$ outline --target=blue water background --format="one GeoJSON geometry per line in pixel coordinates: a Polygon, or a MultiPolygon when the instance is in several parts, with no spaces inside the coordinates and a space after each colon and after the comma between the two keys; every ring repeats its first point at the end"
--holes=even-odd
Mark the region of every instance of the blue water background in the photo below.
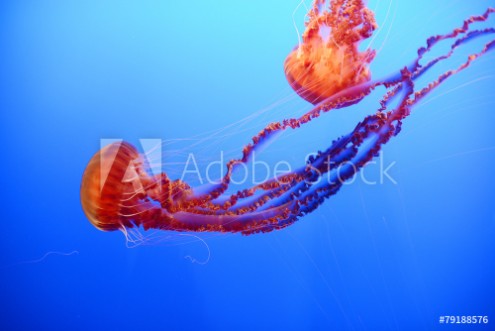
{"type": "MultiPolygon", "coordinates": [[[[495,54],[489,54],[438,88],[404,123],[402,133],[384,147],[383,158],[397,184],[387,180],[375,186],[356,179],[314,212],[284,230],[250,236],[206,234],[200,240],[172,233],[162,233],[162,242],[129,249],[121,232],[104,233],[94,228],[83,215],[79,200],[80,179],[89,159],[100,147],[100,138],[121,138],[138,145],[141,138],[159,138],[169,142],[163,147],[166,172],[177,179],[188,153],[195,153],[201,170],[223,150],[228,157],[239,157],[242,146],[268,122],[302,114],[310,106],[295,95],[285,81],[282,61],[298,40],[292,17],[301,30],[305,10],[294,12],[300,1],[60,1],[2,1],[0,5],[0,141],[2,146],[1,177],[0,330],[435,330],[446,327],[438,324],[439,315],[488,315],[489,326],[454,326],[456,330],[491,330],[495,322],[495,188],[495,156],[494,113],[495,54]]],[[[414,59],[415,51],[430,35],[449,32],[471,14],[481,14],[492,1],[390,1],[370,1],[381,29],[371,45],[380,51],[371,68],[375,78],[396,72],[414,59]]],[[[306,153],[327,147],[334,138],[351,130],[359,120],[376,109],[382,89],[356,107],[334,111],[304,128],[281,136],[264,154],[268,161],[285,160],[295,165],[303,164],[306,153]]],[[[462,49],[458,61],[444,63],[426,76],[430,80],[480,49],[484,38],[462,49]]],[[[371,179],[379,179],[378,164],[366,170],[371,179]]]]}

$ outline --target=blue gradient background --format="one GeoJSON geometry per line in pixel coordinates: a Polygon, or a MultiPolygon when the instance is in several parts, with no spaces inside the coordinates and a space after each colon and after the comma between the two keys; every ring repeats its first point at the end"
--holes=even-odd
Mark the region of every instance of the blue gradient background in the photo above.
{"type": "MultiPolygon", "coordinates": [[[[298,41],[291,16],[299,1],[40,1],[2,1],[0,5],[0,140],[2,144],[1,183],[0,330],[438,330],[493,330],[495,319],[495,212],[493,208],[495,175],[494,96],[495,77],[494,54],[488,54],[469,69],[446,82],[405,120],[402,133],[383,148],[386,163],[395,162],[391,172],[398,184],[366,185],[359,181],[345,187],[311,215],[280,231],[247,237],[239,235],[204,236],[212,255],[206,266],[191,262],[186,255],[203,261],[209,252],[201,242],[189,243],[168,232],[172,243],[128,249],[121,233],[100,233],[86,219],[79,204],[79,185],[86,163],[99,148],[100,138],[122,138],[136,144],[141,137],[173,140],[182,150],[198,153],[203,167],[220,149],[238,157],[242,146],[266,124],[310,109],[289,88],[283,75],[283,59],[298,41]],[[439,326],[438,315],[488,315],[489,326],[439,326]],[[226,127],[286,97],[288,102],[281,107],[260,113],[243,126],[226,127]],[[194,141],[177,142],[197,134],[208,137],[206,142],[193,146],[194,141]],[[225,127],[230,136],[220,137],[205,133],[225,127]],[[74,252],[70,255],[51,254],[39,261],[47,252],[74,252]]],[[[381,29],[372,46],[381,49],[371,69],[376,77],[395,72],[414,58],[415,50],[432,34],[449,32],[471,14],[481,14],[492,1],[393,1],[370,1],[381,29]]],[[[378,93],[356,107],[327,114],[315,123],[279,139],[267,157],[301,163],[304,153],[326,147],[332,139],[349,130],[366,114],[377,108],[378,93]]],[[[300,29],[304,10],[294,15],[300,29]]],[[[429,79],[451,67],[443,64],[429,79]]],[[[171,175],[179,170],[170,164],[171,175]]]]}

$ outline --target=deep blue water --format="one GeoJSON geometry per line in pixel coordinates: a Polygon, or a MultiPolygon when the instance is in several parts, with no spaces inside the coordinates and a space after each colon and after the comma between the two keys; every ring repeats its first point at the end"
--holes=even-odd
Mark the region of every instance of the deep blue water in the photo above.
{"type": "MultiPolygon", "coordinates": [[[[298,115],[311,108],[289,88],[283,73],[283,60],[298,41],[292,18],[301,30],[305,10],[294,11],[300,0],[286,1],[14,1],[0,3],[0,141],[3,147],[1,170],[0,330],[435,330],[440,329],[493,330],[495,322],[495,212],[493,208],[495,176],[494,94],[495,72],[493,51],[445,83],[413,110],[401,133],[383,148],[382,160],[394,178],[372,186],[357,178],[316,210],[286,229],[252,236],[207,234],[197,238],[166,231],[151,245],[128,248],[122,232],[100,232],[87,221],[79,203],[79,185],[87,162],[100,147],[100,139],[122,138],[139,146],[139,138],[164,139],[164,168],[171,177],[179,178],[189,153],[194,153],[201,172],[223,152],[226,158],[239,157],[243,145],[269,122],[298,115]],[[439,315],[488,315],[489,324],[481,326],[439,325],[439,315]]],[[[370,69],[377,78],[395,72],[410,62],[429,36],[450,31],[470,15],[481,14],[492,1],[385,1],[369,1],[381,28],[371,43],[379,52],[370,69]]],[[[306,127],[282,136],[263,153],[270,164],[282,160],[300,166],[306,154],[323,148],[376,109],[382,91],[378,91],[355,107],[329,113],[306,127]]],[[[460,63],[489,39],[477,40],[460,50],[459,56],[428,73],[425,82],[460,63]]],[[[380,181],[379,162],[364,169],[368,179],[380,181]]],[[[440,44],[438,55],[447,49],[440,44]]],[[[494,26],[493,18],[485,26],[494,26]]]]}

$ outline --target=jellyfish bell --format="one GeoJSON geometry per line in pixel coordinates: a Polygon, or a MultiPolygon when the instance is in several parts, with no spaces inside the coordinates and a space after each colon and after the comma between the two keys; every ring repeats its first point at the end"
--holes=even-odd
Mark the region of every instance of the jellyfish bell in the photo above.
{"type": "Polygon", "coordinates": [[[375,51],[369,50],[360,53],[358,49],[359,42],[371,36],[376,27],[373,13],[365,7],[364,2],[360,0],[346,2],[342,1],[332,1],[326,9],[325,0],[317,0],[309,13],[305,31],[298,46],[287,56],[284,65],[284,69],[287,81],[297,94],[312,104],[316,105],[342,91],[348,91],[344,97],[352,103],[361,99],[364,95],[352,87],[360,86],[371,80],[371,73],[368,66],[375,56],[375,51]]]}
{"type": "Polygon", "coordinates": [[[153,228],[166,227],[171,219],[168,215],[182,209],[188,202],[192,195],[192,189],[185,183],[180,180],[170,181],[165,172],[152,176],[146,159],[134,146],[126,142],[116,142],[104,147],[92,157],[85,170],[82,181],[80,193],[82,208],[87,217],[94,226],[103,231],[114,231],[141,225],[146,229],[153,228]]]}
{"type": "MultiPolygon", "coordinates": [[[[315,52],[311,51],[298,55],[300,52],[296,49],[289,54],[285,61],[284,68],[287,80],[294,91],[301,97],[314,105],[316,105],[342,91],[350,91],[346,96],[349,100],[361,99],[360,93],[351,93],[357,91],[350,88],[362,85],[371,80],[371,73],[366,64],[363,64],[364,59],[353,57],[353,52],[349,52],[333,55],[336,51],[331,47],[325,47],[315,52]]],[[[371,61],[373,57],[370,55],[366,61],[371,61]]]]}
{"type": "Polygon", "coordinates": [[[143,189],[142,181],[143,173],[141,157],[135,148],[127,142],[117,142],[106,146],[94,155],[86,167],[82,180],[80,194],[82,207],[87,217],[94,226],[99,229],[105,231],[110,231],[119,229],[123,226],[128,225],[126,220],[123,216],[123,206],[119,202],[134,195],[143,189]]]}

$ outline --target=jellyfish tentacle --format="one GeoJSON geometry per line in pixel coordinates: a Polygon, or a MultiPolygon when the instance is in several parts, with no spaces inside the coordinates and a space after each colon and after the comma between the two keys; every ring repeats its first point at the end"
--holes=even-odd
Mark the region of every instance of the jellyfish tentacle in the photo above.
{"type": "MultiPolygon", "coordinates": [[[[247,145],[243,149],[243,155],[241,159],[233,160],[227,164],[227,172],[221,183],[215,186],[209,191],[200,197],[199,200],[209,201],[222,195],[228,188],[234,165],[240,163],[247,163],[253,153],[259,145],[271,139],[278,133],[290,128],[295,129],[309,122],[315,118],[319,117],[322,112],[327,112],[338,107],[343,104],[351,103],[357,99],[349,98],[349,95],[357,95],[354,93],[348,93],[348,90],[359,90],[361,94],[356,98],[359,99],[367,95],[378,86],[383,85],[389,89],[384,97],[380,102],[382,107],[377,110],[382,111],[388,102],[402,90],[402,83],[403,77],[400,72],[391,79],[362,84],[362,85],[351,87],[335,94],[326,99],[324,103],[318,105],[299,118],[288,119],[281,122],[272,123],[265,128],[252,138],[252,143],[247,145]]],[[[486,35],[494,33],[495,29],[491,28],[469,31],[470,25],[475,22],[486,21],[495,10],[489,7],[483,15],[471,17],[464,22],[463,26],[457,28],[451,33],[443,35],[438,35],[427,40],[427,46],[419,49],[417,59],[408,68],[414,81],[436,64],[449,58],[458,47],[478,36],[486,35]],[[468,35],[455,40],[449,52],[432,60],[423,67],[419,63],[425,53],[430,51],[439,41],[449,39],[455,38],[468,31],[468,35]]]]}
{"type": "MultiPolygon", "coordinates": [[[[227,172],[218,183],[199,194],[184,181],[170,179],[165,173],[152,176],[142,157],[133,146],[125,142],[114,143],[97,152],[87,165],[81,186],[81,203],[88,218],[96,228],[106,231],[119,230],[142,226],[146,230],[151,228],[178,231],[207,231],[253,233],[270,231],[288,226],[304,215],[311,212],[339,190],[346,182],[379,153],[383,145],[400,132],[403,120],[408,116],[415,105],[449,78],[465,69],[482,56],[495,48],[495,40],[488,41],[478,53],[473,53],[456,68],[444,72],[421,89],[415,89],[414,82],[437,64],[451,57],[458,48],[479,37],[495,33],[495,28],[471,29],[473,23],[486,21],[495,9],[489,8],[482,15],[470,17],[459,27],[446,34],[430,37],[424,47],[419,48],[416,59],[397,73],[380,80],[371,81],[367,67],[375,53],[358,53],[356,44],[371,35],[376,26],[372,12],[365,8],[362,0],[331,0],[327,9],[325,0],[315,0],[308,16],[302,44],[290,56],[292,61],[305,66],[302,70],[286,67],[286,74],[291,76],[297,93],[316,105],[303,116],[270,124],[252,138],[252,142],[243,148],[241,158],[231,160],[226,164],[227,172]],[[226,192],[231,186],[231,179],[237,167],[250,161],[255,151],[286,129],[296,129],[329,111],[359,102],[379,86],[384,86],[387,90],[376,113],[365,117],[351,132],[332,142],[329,147],[309,159],[307,164],[289,173],[227,196],[226,192]],[[349,63],[353,66],[356,60],[362,61],[358,78],[331,90],[326,89],[328,81],[313,75],[318,66],[311,63],[329,54],[339,57],[339,68],[333,63],[325,63],[342,75],[349,63]],[[441,40],[453,39],[449,52],[431,60],[424,65],[419,63],[441,40]],[[331,28],[329,36],[322,35],[322,26],[331,28]],[[392,100],[400,101],[394,109],[388,110],[392,100]],[[303,84],[304,90],[296,85],[303,84]]],[[[344,79],[340,77],[332,77],[329,83],[344,79]]]]}

